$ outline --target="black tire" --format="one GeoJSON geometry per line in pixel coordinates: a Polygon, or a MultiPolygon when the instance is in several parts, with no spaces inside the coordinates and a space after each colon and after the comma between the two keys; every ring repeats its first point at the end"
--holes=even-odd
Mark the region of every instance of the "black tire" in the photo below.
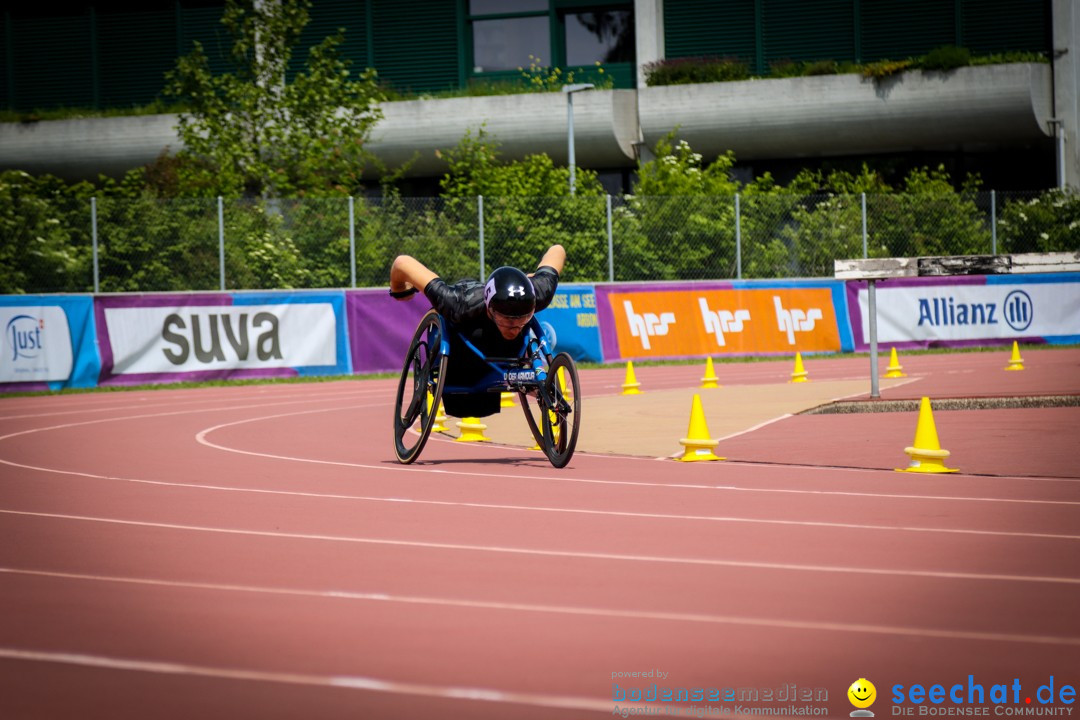
{"type": "Polygon", "coordinates": [[[566,353],[559,353],[552,360],[545,383],[546,393],[539,393],[540,418],[542,431],[540,444],[552,465],[557,468],[566,467],[575,451],[581,419],[581,400],[579,380],[576,366],[572,358],[566,353]],[[554,404],[548,407],[545,397],[553,399],[554,404]]]}
{"type": "Polygon", "coordinates": [[[445,335],[445,324],[434,308],[422,318],[414,334],[404,363],[397,390],[394,415],[395,453],[399,462],[406,464],[412,463],[420,454],[431,432],[443,393],[448,357],[441,349],[445,335]],[[409,445],[409,432],[419,420],[418,437],[409,445]],[[427,399],[429,394],[433,398],[429,405],[427,399]]]}

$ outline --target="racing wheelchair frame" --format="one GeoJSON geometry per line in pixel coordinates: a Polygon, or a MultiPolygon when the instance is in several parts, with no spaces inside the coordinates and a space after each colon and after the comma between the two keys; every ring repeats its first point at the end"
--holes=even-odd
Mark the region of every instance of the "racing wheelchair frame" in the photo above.
{"type": "Polygon", "coordinates": [[[467,339],[458,335],[465,345],[490,367],[488,374],[473,387],[448,386],[447,379],[451,334],[458,331],[433,308],[425,314],[413,334],[397,388],[394,420],[395,450],[398,461],[406,465],[416,460],[429,437],[444,394],[490,392],[516,392],[532,435],[553,466],[560,469],[570,461],[576,446],[580,421],[580,398],[578,373],[573,359],[566,353],[550,354],[542,327],[534,316],[525,328],[526,340],[520,356],[512,358],[487,357],[467,339]]]}

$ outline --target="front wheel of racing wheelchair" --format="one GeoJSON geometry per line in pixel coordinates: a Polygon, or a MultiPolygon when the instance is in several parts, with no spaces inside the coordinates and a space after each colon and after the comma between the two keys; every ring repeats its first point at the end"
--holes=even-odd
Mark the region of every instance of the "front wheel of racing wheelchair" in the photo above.
{"type": "Polygon", "coordinates": [[[395,450],[399,462],[406,464],[411,463],[418,457],[431,433],[442,397],[445,382],[447,361],[445,324],[438,312],[433,309],[424,315],[414,333],[401,374],[396,395],[394,420],[395,450]],[[409,436],[418,420],[417,435],[412,441],[409,436]]]}
{"type": "Polygon", "coordinates": [[[568,464],[576,447],[580,421],[580,391],[578,373],[573,359],[566,353],[559,353],[552,358],[544,382],[531,392],[519,392],[520,402],[530,429],[538,447],[542,449],[554,467],[561,468],[568,464]],[[533,404],[528,401],[531,396],[533,404]]]}

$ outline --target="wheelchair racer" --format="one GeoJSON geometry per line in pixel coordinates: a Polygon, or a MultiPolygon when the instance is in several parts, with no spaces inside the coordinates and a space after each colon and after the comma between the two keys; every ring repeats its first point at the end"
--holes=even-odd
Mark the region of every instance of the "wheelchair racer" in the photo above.
{"type": "MultiPolygon", "coordinates": [[[[517,357],[524,347],[525,335],[523,331],[535,313],[546,308],[554,297],[566,256],[564,247],[556,243],[545,252],[535,272],[529,275],[514,267],[501,267],[492,272],[485,283],[468,279],[450,285],[412,256],[402,255],[395,259],[390,270],[390,296],[403,301],[421,290],[432,305],[458,332],[451,334],[451,347],[447,373],[447,384],[460,387],[476,386],[492,369],[461,342],[463,336],[488,357],[517,357]]],[[[457,417],[484,417],[499,412],[500,393],[477,392],[465,394],[444,394],[443,403],[447,414],[457,417]]]]}

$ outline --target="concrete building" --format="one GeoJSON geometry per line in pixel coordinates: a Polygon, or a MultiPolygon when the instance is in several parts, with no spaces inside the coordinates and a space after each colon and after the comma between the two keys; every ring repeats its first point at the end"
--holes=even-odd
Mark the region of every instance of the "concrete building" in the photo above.
{"type": "MultiPolygon", "coordinates": [[[[731,149],[745,178],[767,170],[782,179],[802,166],[857,164],[869,159],[901,167],[943,163],[955,175],[980,171],[988,188],[1037,189],[1064,184],[1080,189],[1077,86],[1080,75],[1080,3],[1072,0],[626,0],[315,0],[300,50],[341,26],[346,28],[345,54],[359,67],[372,66],[396,88],[422,94],[481,81],[520,77],[517,68],[533,62],[572,69],[588,82],[599,60],[616,87],[577,93],[573,99],[577,165],[597,170],[612,191],[627,190],[638,156],[673,129],[707,159],[731,149]],[[916,56],[950,43],[982,55],[1018,51],[1042,53],[1049,61],[969,66],[945,72],[909,71],[879,80],[846,74],[653,87],[645,81],[649,63],[698,56],[736,57],[761,76],[783,61],[867,62],[916,56]]],[[[215,25],[221,2],[148,3],[138,14],[108,2],[67,4],[36,15],[32,7],[4,13],[2,106],[30,115],[34,109],[58,105],[112,107],[150,102],[160,90],[160,76],[198,38],[221,70],[228,45],[215,25]]],[[[416,188],[430,189],[445,167],[437,152],[454,146],[468,129],[483,127],[500,142],[506,159],[543,151],[560,164],[568,161],[566,94],[528,94],[389,101],[368,145],[391,168],[415,156],[411,172],[416,188]]],[[[0,167],[78,177],[120,173],[153,160],[164,148],[179,148],[171,115],[0,124],[0,167]]]]}

